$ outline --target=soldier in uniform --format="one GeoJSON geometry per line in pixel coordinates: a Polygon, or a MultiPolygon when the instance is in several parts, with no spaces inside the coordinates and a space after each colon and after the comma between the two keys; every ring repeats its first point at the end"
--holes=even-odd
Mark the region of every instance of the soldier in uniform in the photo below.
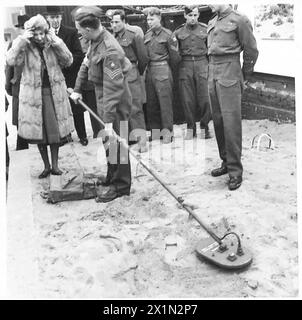
{"type": "Polygon", "coordinates": [[[142,153],[147,151],[146,136],[146,128],[143,110],[143,105],[142,88],[141,77],[144,72],[148,62],[148,58],[146,48],[145,48],[143,39],[134,32],[130,30],[126,27],[125,14],[123,10],[115,10],[112,17],[111,23],[112,29],[117,40],[124,50],[127,58],[129,59],[132,64],[132,68],[128,75],[128,82],[132,97],[132,107],[130,119],[130,135],[129,139],[130,141],[139,139],[138,146],[138,151],[142,153]]]}
{"type": "Polygon", "coordinates": [[[162,135],[164,143],[170,143],[173,135],[173,111],[172,102],[173,98],[172,93],[173,82],[171,70],[169,64],[176,66],[180,60],[178,49],[178,43],[176,39],[171,37],[172,33],[171,31],[161,26],[161,13],[159,9],[154,7],[148,8],[147,22],[149,26],[149,29],[145,35],[144,40],[150,60],[148,66],[146,74],[147,112],[147,117],[150,128],[152,132],[152,139],[159,139],[162,135]]]}
{"type": "Polygon", "coordinates": [[[94,83],[97,103],[98,114],[106,124],[105,129],[104,145],[110,145],[106,148],[107,162],[107,174],[106,178],[100,176],[101,184],[110,186],[108,191],[98,196],[97,202],[108,202],[124,195],[129,195],[131,184],[131,171],[129,154],[126,148],[115,140],[113,136],[113,130],[119,135],[122,128],[123,121],[127,123],[131,112],[131,96],[126,76],[131,67],[130,61],[126,58],[123,50],[115,38],[106,30],[102,26],[100,20],[102,16],[102,9],[92,6],[84,6],[74,10],[73,15],[77,29],[82,36],[90,41],[90,46],[85,58],[81,66],[71,98],[77,102],[81,97],[81,83],[87,79],[94,83]]]}
{"type": "Polygon", "coordinates": [[[179,68],[179,86],[181,101],[183,107],[188,129],[186,134],[185,139],[191,139],[196,136],[196,129],[195,118],[197,106],[199,107],[201,114],[200,127],[205,130],[205,139],[210,138],[208,124],[211,118],[207,79],[208,73],[207,46],[207,25],[199,22],[198,23],[199,13],[198,5],[184,8],[184,16],[186,20],[186,23],[177,28],[173,35],[178,41],[180,54],[182,59],[179,68]]]}
{"type": "Polygon", "coordinates": [[[217,14],[209,23],[207,32],[208,32],[209,75],[208,81],[212,115],[219,152],[222,163],[221,167],[212,170],[211,174],[215,177],[229,173],[229,179],[228,186],[231,191],[239,188],[242,182],[242,175],[243,169],[241,161],[242,143],[241,102],[242,92],[244,85],[244,81],[248,79],[252,72],[258,56],[258,52],[255,38],[253,34],[251,23],[246,16],[242,15],[235,11],[228,5],[209,5],[217,14]],[[243,50],[243,65],[241,70],[240,59],[240,54],[243,50]]]}

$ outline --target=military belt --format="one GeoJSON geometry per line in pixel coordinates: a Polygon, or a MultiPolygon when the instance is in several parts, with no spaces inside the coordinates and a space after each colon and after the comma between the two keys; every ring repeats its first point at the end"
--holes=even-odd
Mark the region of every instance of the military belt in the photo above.
{"type": "Polygon", "coordinates": [[[164,61],[152,61],[150,62],[150,66],[154,66],[167,65],[168,63],[166,60],[164,61]]]}
{"type": "Polygon", "coordinates": [[[226,62],[240,61],[240,54],[228,54],[226,55],[210,55],[209,58],[209,62],[213,64],[225,63],[226,62]]]}
{"type": "Polygon", "coordinates": [[[194,61],[207,60],[207,59],[206,55],[198,56],[192,56],[186,55],[188,56],[182,56],[182,60],[185,61],[194,61]]]}

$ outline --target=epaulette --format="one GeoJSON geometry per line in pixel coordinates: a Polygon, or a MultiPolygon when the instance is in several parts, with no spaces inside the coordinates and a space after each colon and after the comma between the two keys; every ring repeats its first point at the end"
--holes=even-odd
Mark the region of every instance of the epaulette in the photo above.
{"type": "Polygon", "coordinates": [[[182,24],[175,28],[177,29],[173,30],[175,31],[185,26],[185,22],[184,24],[182,24]]]}
{"type": "Polygon", "coordinates": [[[163,32],[164,31],[169,35],[173,34],[172,33],[172,31],[166,28],[162,27],[163,32]]]}
{"type": "Polygon", "coordinates": [[[239,18],[243,19],[241,20],[247,23],[251,22],[250,21],[248,17],[244,14],[238,11],[232,10],[232,11],[235,15],[239,16],[239,18]]]}
{"type": "Polygon", "coordinates": [[[135,35],[136,34],[134,30],[128,29],[126,26],[126,31],[127,31],[135,35]]]}
{"type": "Polygon", "coordinates": [[[207,24],[200,22],[199,21],[199,25],[201,25],[203,27],[207,28],[209,26],[207,24]]]}

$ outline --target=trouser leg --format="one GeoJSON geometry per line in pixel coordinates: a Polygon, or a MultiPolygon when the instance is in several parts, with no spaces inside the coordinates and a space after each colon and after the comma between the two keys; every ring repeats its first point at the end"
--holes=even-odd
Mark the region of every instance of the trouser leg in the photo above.
{"type": "Polygon", "coordinates": [[[75,127],[77,134],[79,138],[79,139],[83,139],[87,138],[86,127],[85,128],[84,113],[82,112],[80,113],[74,113],[73,115],[75,127]]]}
{"type": "MultiPolygon", "coordinates": [[[[83,100],[83,102],[87,104],[93,112],[97,113],[97,106],[95,92],[94,90],[83,90],[82,94],[83,100]]],[[[96,138],[101,128],[101,124],[90,114],[91,128],[92,126],[93,133],[93,137],[96,138]]]]}
{"type": "Polygon", "coordinates": [[[241,85],[239,80],[231,80],[227,83],[225,80],[223,83],[218,81],[216,84],[216,88],[220,106],[223,120],[223,124],[226,156],[228,172],[230,176],[242,176],[242,172],[243,170],[241,161],[242,145],[242,132],[241,109],[241,85]]]}
{"type": "Polygon", "coordinates": [[[202,129],[208,127],[208,124],[211,118],[211,114],[209,97],[208,88],[208,80],[207,82],[208,74],[208,64],[207,60],[201,60],[196,62],[195,63],[195,70],[194,75],[196,87],[196,100],[198,107],[200,111],[200,126],[202,129]]]}
{"type": "Polygon", "coordinates": [[[224,126],[222,114],[220,104],[220,102],[217,95],[218,95],[216,88],[216,80],[209,80],[208,84],[209,86],[209,90],[210,104],[215,134],[217,143],[219,151],[220,158],[222,159],[223,163],[225,166],[227,161],[226,156],[225,140],[224,131],[224,126]]]}
{"type": "Polygon", "coordinates": [[[196,90],[195,86],[194,79],[193,61],[182,61],[180,66],[179,73],[179,86],[181,102],[184,112],[184,114],[188,129],[193,129],[193,134],[196,134],[195,116],[196,108],[196,90]]]}
{"type": "Polygon", "coordinates": [[[165,65],[154,68],[152,70],[157,98],[159,102],[160,112],[160,129],[166,129],[173,133],[173,104],[172,106],[173,96],[172,89],[173,85],[173,81],[171,71],[168,65],[165,65]]]}
{"type": "MultiPolygon", "coordinates": [[[[131,167],[128,148],[127,150],[122,144],[111,138],[108,148],[105,141],[104,145],[106,153],[107,163],[107,176],[106,178],[119,194],[129,194],[131,186],[131,167]]],[[[121,121],[126,121],[129,119],[129,115],[128,111],[123,108],[125,101],[132,101],[131,100],[131,96],[128,85],[125,81],[125,91],[123,96],[121,100],[122,105],[118,106],[117,107],[116,117],[113,123],[113,129],[119,136],[121,133],[121,121]]],[[[98,114],[102,113],[102,90],[96,88],[96,94],[98,106],[98,114]]],[[[101,126],[101,130],[105,127],[101,126]]],[[[122,133],[123,137],[121,138],[126,138],[122,133]]],[[[131,103],[127,102],[127,105],[131,103]]]]}
{"type": "Polygon", "coordinates": [[[146,140],[146,131],[145,133],[146,128],[144,116],[143,107],[142,87],[141,78],[136,68],[134,68],[132,81],[129,80],[129,88],[131,93],[132,99],[132,107],[129,122],[129,128],[130,132],[129,141],[135,141],[139,138],[146,140]]]}
{"type": "MultiPolygon", "coordinates": [[[[147,100],[146,111],[148,123],[148,126],[152,134],[152,131],[156,130],[160,131],[161,127],[161,115],[159,103],[155,86],[153,80],[151,68],[147,70],[146,77],[146,92],[147,100]]],[[[159,139],[159,135],[155,135],[153,131],[152,138],[155,139],[159,139]]]]}

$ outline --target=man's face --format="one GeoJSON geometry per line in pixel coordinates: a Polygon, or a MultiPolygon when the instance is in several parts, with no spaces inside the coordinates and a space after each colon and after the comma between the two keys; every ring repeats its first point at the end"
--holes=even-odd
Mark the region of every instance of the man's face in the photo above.
{"type": "Polygon", "coordinates": [[[61,24],[62,19],[62,15],[58,14],[59,15],[46,15],[46,20],[50,23],[51,27],[55,29],[59,29],[61,24]]]}
{"type": "Polygon", "coordinates": [[[185,19],[186,19],[186,23],[190,25],[194,25],[198,23],[199,13],[199,12],[198,8],[194,8],[191,12],[186,15],[184,15],[185,19]]]}
{"type": "Polygon", "coordinates": [[[75,20],[75,25],[78,31],[82,36],[85,40],[92,40],[92,29],[85,27],[86,28],[81,27],[79,23],[76,21],[75,20]]]}
{"type": "Polygon", "coordinates": [[[147,18],[147,22],[150,29],[157,27],[158,27],[162,24],[160,23],[161,19],[160,16],[156,15],[148,15],[147,18]]]}
{"type": "Polygon", "coordinates": [[[125,23],[122,19],[121,21],[121,16],[119,15],[114,15],[112,18],[111,23],[110,21],[112,29],[114,33],[118,33],[120,31],[125,28],[125,23]]]}

